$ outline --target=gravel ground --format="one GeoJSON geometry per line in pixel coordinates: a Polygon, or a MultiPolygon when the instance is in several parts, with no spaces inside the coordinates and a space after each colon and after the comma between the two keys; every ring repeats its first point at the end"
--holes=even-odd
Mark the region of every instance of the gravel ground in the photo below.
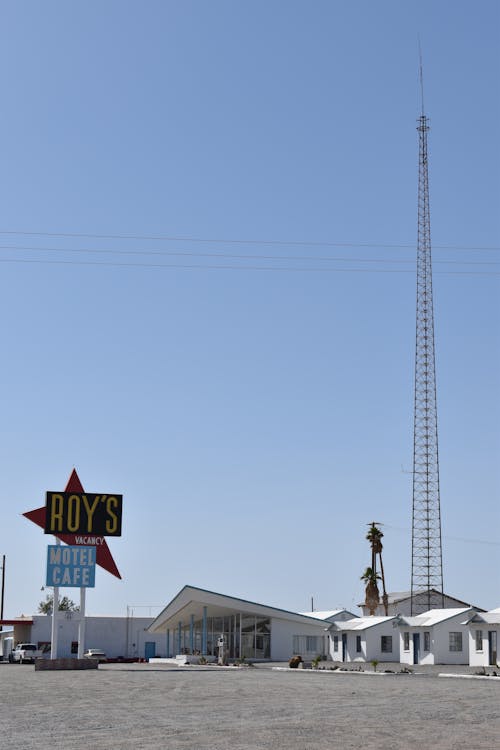
{"type": "Polygon", "coordinates": [[[67,750],[176,749],[209,750],[322,750],[360,748],[400,750],[418,746],[447,749],[493,750],[500,746],[500,681],[447,679],[437,678],[438,672],[470,672],[464,668],[433,667],[422,674],[382,674],[378,676],[332,672],[321,674],[309,670],[277,671],[267,667],[220,669],[213,667],[176,668],[165,665],[132,664],[100,665],[98,670],[83,671],[35,672],[34,666],[0,664],[0,747],[4,750],[67,750]]]}

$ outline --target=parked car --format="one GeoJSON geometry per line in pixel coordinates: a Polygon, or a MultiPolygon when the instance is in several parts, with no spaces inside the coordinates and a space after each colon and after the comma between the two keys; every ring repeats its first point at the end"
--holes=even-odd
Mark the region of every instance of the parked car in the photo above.
{"type": "Polygon", "coordinates": [[[35,659],[41,657],[42,653],[34,643],[19,643],[9,655],[9,662],[22,664],[27,662],[34,663],[35,659]]]}
{"type": "Polygon", "coordinates": [[[101,663],[106,662],[107,660],[105,652],[103,650],[95,648],[90,648],[83,654],[84,658],[97,659],[101,663]]]}

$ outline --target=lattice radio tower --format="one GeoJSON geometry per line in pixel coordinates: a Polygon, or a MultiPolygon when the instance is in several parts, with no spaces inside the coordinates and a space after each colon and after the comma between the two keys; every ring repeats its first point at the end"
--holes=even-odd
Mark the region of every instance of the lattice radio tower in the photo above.
{"type": "Polygon", "coordinates": [[[415,371],[413,481],[411,602],[411,614],[417,614],[428,609],[444,607],[441,531],[436,386],[431,251],[427,134],[429,129],[428,119],[424,112],[422,64],[420,59],[420,75],[422,110],[418,119],[419,147],[417,265],[416,338],[415,371]]]}

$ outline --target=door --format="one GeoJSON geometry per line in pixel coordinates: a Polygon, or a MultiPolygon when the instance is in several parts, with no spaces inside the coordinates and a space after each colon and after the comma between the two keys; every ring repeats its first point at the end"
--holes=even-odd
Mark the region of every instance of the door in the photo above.
{"type": "Polygon", "coordinates": [[[151,658],[154,658],[156,654],[156,643],[154,642],[145,642],[145,659],[147,660],[151,658]]]}
{"type": "Polygon", "coordinates": [[[347,661],[347,634],[343,632],[342,637],[342,660],[343,662],[347,661]]]}
{"type": "Polygon", "coordinates": [[[418,633],[413,633],[413,664],[418,664],[419,662],[420,640],[420,634],[418,633]]]}
{"type": "Polygon", "coordinates": [[[497,631],[488,631],[488,638],[489,660],[489,665],[497,665],[497,631]]]}

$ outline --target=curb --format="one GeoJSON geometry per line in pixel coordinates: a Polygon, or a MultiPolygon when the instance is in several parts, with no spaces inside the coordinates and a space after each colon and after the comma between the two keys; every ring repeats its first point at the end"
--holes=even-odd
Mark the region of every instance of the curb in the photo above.
{"type": "Polygon", "coordinates": [[[443,673],[438,675],[438,677],[446,677],[457,680],[487,680],[490,682],[500,681],[500,677],[492,675],[490,676],[486,674],[455,674],[443,673]]]}

